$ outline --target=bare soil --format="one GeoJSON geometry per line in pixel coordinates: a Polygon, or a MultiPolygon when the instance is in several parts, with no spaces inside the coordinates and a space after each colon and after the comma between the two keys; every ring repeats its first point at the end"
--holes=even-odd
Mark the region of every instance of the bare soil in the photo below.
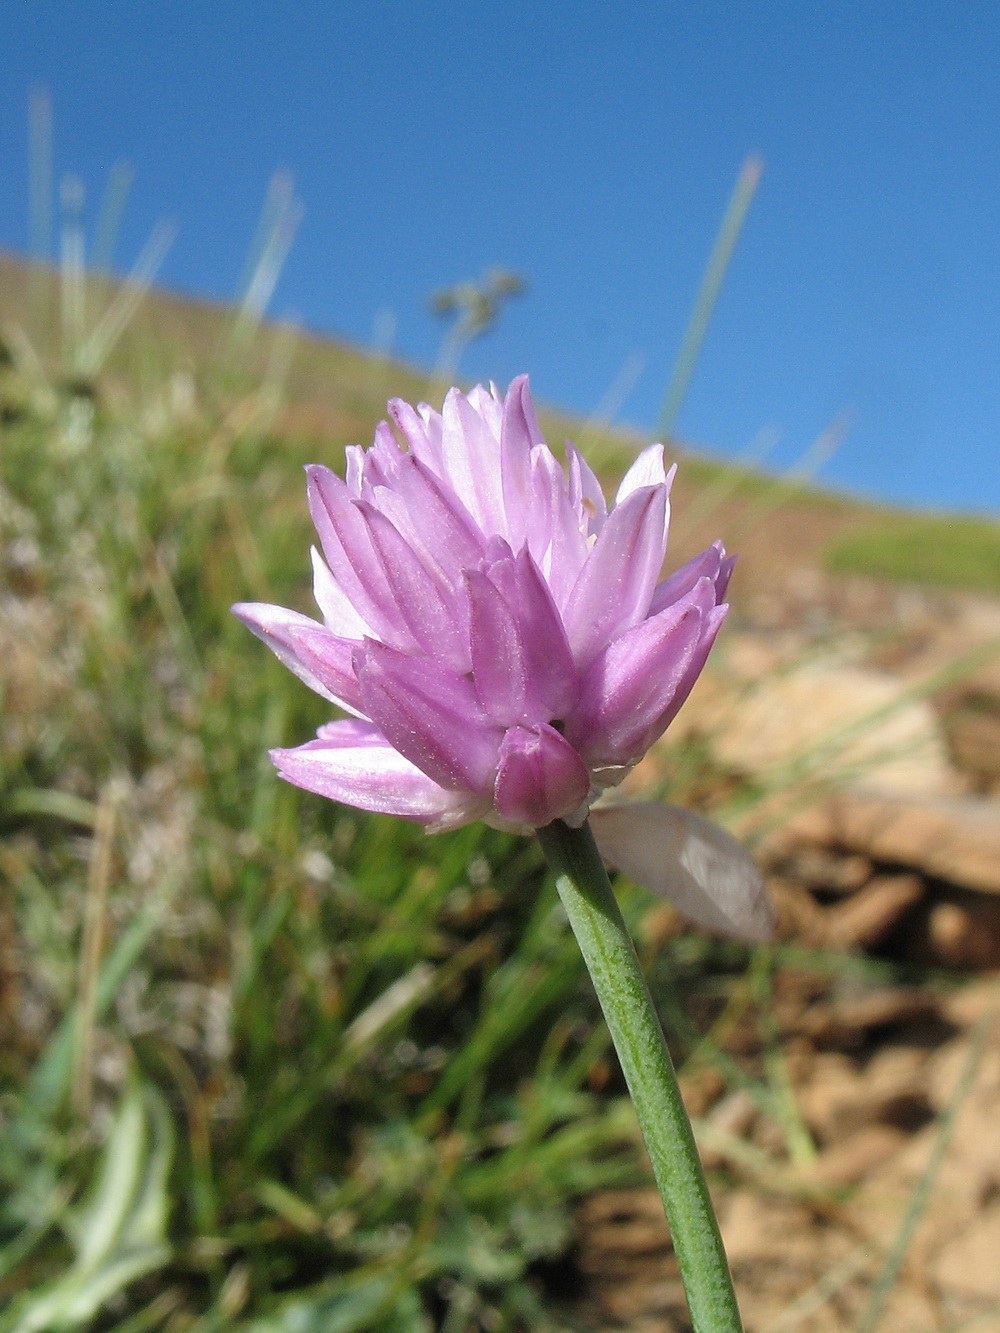
{"type": "MultiPolygon", "coordinates": [[[[782,1129],[709,1067],[684,1079],[684,1090],[709,1175],[748,1333],[907,1333],[1000,1327],[1000,859],[973,883],[943,876],[918,836],[897,846],[888,860],[878,850],[883,819],[864,836],[847,835],[815,809],[762,842],[759,853],[778,912],[780,941],[795,947],[773,974],[772,1036],[787,1080],[787,1119],[782,1129]],[[850,970],[851,959],[888,963],[889,972],[850,970]],[[844,962],[825,971],[814,964],[820,955],[844,962]]],[[[728,653],[780,664],[852,645],[851,663],[918,694],[940,736],[948,797],[909,794],[918,833],[920,800],[972,809],[989,833],[1000,835],[1000,669],[990,645],[1000,631],[1000,602],[967,594],[832,577],[821,570],[817,555],[839,524],[863,521],[863,513],[776,512],[744,545],[728,653]],[[941,669],[958,658],[971,664],[949,677],[941,669]]],[[[577,1261],[585,1282],[584,1314],[589,1330],[659,1333],[690,1328],[668,1232],[655,1191],[639,1188],[596,1195],[580,1207],[577,1261]]],[[[757,1070],[767,1057],[758,1030],[738,1021],[721,1044],[733,1059],[757,1070]]],[[[838,798],[862,809],[893,794],[867,790],[863,780],[838,798]]],[[[658,908],[650,932],[681,928],[658,908]]],[[[739,515],[713,514],[722,529],[739,515]]],[[[639,780],[654,780],[656,759],[639,780]]]]}

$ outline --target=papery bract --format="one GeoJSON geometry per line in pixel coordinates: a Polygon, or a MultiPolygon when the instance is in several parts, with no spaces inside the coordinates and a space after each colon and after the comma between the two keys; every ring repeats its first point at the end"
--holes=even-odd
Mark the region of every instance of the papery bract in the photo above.
{"type": "Polygon", "coordinates": [[[673,471],[665,472],[661,444],[644,449],[627,473],[609,511],[595,474],[570,444],[567,475],[544,442],[524,376],[502,398],[496,388],[448,392],[442,412],[393,401],[389,413],[403,441],[383,422],[369,450],[348,449],[346,481],[320,465],[307,468],[309,504],[322,552],[313,551],[314,593],[323,623],[268,604],[241,604],[233,610],[304,682],[356,718],[329,723],[306,745],[271,752],[281,776],[302,787],[346,803],[420,822],[434,832],[480,819],[522,833],[560,819],[578,826],[606,787],[616,785],[660,735],[692,688],[725,615],[724,596],[732,565],[718,542],[662,582],[673,471]]]}

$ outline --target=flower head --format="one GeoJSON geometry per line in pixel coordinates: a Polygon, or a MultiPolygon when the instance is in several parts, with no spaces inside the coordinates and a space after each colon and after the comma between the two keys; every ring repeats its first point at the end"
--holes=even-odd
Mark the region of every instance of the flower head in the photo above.
{"type": "Polygon", "coordinates": [[[270,752],[280,774],[296,785],[348,804],[417,821],[436,832],[480,819],[522,833],[560,818],[578,826],[599,794],[618,783],[667,727],[700,672],[727,609],[722,602],[732,565],[718,542],[661,582],[673,471],[664,472],[662,445],[647,447],[629,469],[609,510],[596,475],[570,443],[566,472],[543,441],[525,376],[502,397],[495,387],[448,393],[441,413],[395,400],[370,449],[348,448],[346,481],[321,465],[307,468],[309,505],[322,550],[313,550],[314,593],[323,622],[265,603],[239,605],[233,610],[306,684],[354,717],[328,723],[305,745],[270,752]]]}
{"type": "Polygon", "coordinates": [[[502,398],[495,388],[448,393],[442,414],[394,400],[389,409],[405,448],[387,423],[380,424],[371,449],[349,448],[346,482],[321,465],[308,468],[308,494],[322,552],[313,552],[314,592],[323,623],[278,607],[243,603],[234,612],[309,685],[356,718],[329,723],[306,746],[271,752],[280,773],[294,784],[361,808],[389,812],[441,830],[481,818],[501,827],[522,830],[561,819],[580,824],[596,796],[622,778],[667,726],[698,676],[725,612],[721,603],[732,564],[717,543],[662,583],[658,580],[666,546],[672,472],[664,473],[662,445],[648,447],[628,470],[609,512],[595,474],[571,444],[567,477],[541,436],[525,376],[502,398]]]}

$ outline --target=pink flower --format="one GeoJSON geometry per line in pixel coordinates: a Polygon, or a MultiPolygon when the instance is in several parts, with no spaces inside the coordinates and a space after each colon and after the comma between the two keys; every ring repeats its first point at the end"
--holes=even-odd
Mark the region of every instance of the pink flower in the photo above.
{"type": "Polygon", "coordinates": [[[383,421],[370,449],[348,448],[346,481],[321,465],[307,468],[309,505],[323,553],[313,550],[314,594],[323,622],[267,604],[239,604],[233,610],[304,682],[354,718],[326,723],[306,745],[270,752],[279,772],[287,781],[335,800],[419,822],[436,832],[479,820],[522,833],[560,819],[579,826],[597,797],[622,779],[669,724],[700,672],[727,609],[722,601],[732,565],[718,542],[661,583],[673,469],[665,474],[661,444],[645,449],[627,472],[609,511],[595,474],[570,444],[567,475],[544,442],[524,376],[502,398],[496,388],[448,392],[442,413],[394,400],[388,407],[399,436],[383,421]]]}

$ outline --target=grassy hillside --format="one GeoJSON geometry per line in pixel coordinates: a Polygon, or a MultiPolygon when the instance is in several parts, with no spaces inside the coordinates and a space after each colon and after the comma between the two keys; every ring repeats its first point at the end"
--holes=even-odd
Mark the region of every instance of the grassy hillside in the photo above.
{"type": "MultiPolygon", "coordinates": [[[[340,340],[265,325],[247,342],[233,346],[234,311],[228,307],[156,291],[150,292],[94,382],[106,401],[120,408],[161,392],[172,374],[190,375],[200,403],[208,408],[265,384],[271,391],[269,430],[328,462],[346,442],[366,442],[390,395],[433,401],[442,391],[420,370],[395,360],[378,360],[340,340]]],[[[805,565],[893,580],[1000,592],[1000,526],[993,520],[898,510],[750,468],[714,461],[674,443],[682,465],[675,492],[675,552],[678,558],[720,536],[742,555],[742,575],[748,587],[768,579],[774,570],[805,565]]],[[[27,329],[52,378],[66,386],[72,377],[59,350],[59,291],[55,274],[31,269],[18,258],[0,253],[0,322],[27,329]]],[[[643,441],[632,433],[582,421],[550,408],[542,413],[550,439],[573,438],[601,470],[614,477],[643,441]]],[[[92,326],[117,289],[91,278],[88,299],[92,326]]],[[[8,412],[25,391],[8,374],[3,389],[8,412]]]]}
{"type": "MultiPolygon", "coordinates": [[[[234,600],[269,600],[308,609],[308,525],[300,465],[317,459],[337,466],[344,443],[369,440],[387,394],[423,397],[427,380],[411,367],[375,363],[338,342],[268,328],[234,348],[232,311],[154,293],[96,374],[81,374],[74,346],[57,346],[55,281],[0,259],[0,314],[7,357],[0,371],[0,675],[4,714],[0,767],[0,1333],[78,1330],[183,1333],[430,1333],[430,1329],[554,1333],[583,1326],[568,1302],[583,1281],[572,1256],[573,1205],[597,1188],[646,1179],[633,1124],[580,963],[534,843],[475,826],[445,837],[319,800],[275,780],[266,748],[303,741],[329,711],[229,615],[234,600]]],[[[777,1145],[796,1143],[770,996],[782,952],[760,954],[748,989],[742,948],[660,929],[641,894],[623,885],[622,902],[654,974],[657,997],[682,1071],[749,1096],[777,1145]],[[735,1022],[751,1035],[733,1054],[719,1044],[735,1022]]],[[[678,553],[720,533],[748,554],[746,584],[786,564],[816,560],[830,539],[889,520],[879,511],[687,458],[677,492],[678,553]]],[[[609,473],[619,473],[639,442],[548,413],[551,436],[574,435],[609,473]]],[[[712,789],[696,754],[671,779],[680,798],[712,789]]],[[[85,295],[90,330],[115,292],[95,284],[85,295]]]]}

